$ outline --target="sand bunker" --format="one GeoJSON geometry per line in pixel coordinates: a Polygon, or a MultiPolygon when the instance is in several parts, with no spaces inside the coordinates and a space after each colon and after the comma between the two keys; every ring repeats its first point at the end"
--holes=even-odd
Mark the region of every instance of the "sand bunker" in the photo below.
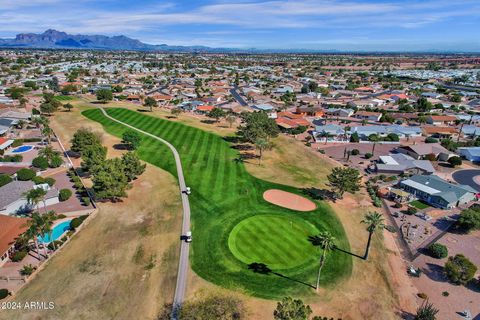
{"type": "Polygon", "coordinates": [[[308,199],[304,197],[288,192],[280,190],[275,189],[271,189],[264,192],[263,198],[267,201],[276,205],[293,210],[302,211],[311,211],[316,209],[315,203],[308,199]]]}

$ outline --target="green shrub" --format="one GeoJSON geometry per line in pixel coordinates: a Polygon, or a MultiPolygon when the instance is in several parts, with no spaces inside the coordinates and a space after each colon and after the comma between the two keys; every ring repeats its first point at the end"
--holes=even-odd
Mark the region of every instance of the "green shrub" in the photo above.
{"type": "Polygon", "coordinates": [[[472,280],[478,268],[467,258],[463,254],[458,254],[453,257],[449,257],[445,265],[445,272],[450,281],[456,284],[463,285],[467,284],[468,282],[472,280]]]}
{"type": "Polygon", "coordinates": [[[449,296],[449,292],[447,291],[443,291],[442,294],[442,296],[448,297],[449,296]]]}
{"type": "Polygon", "coordinates": [[[448,255],[448,250],[446,246],[438,243],[434,243],[428,247],[428,251],[430,255],[431,256],[438,259],[446,258],[448,255]]]}
{"type": "Polygon", "coordinates": [[[66,218],[66,215],[62,214],[58,214],[57,217],[57,219],[62,219],[66,218]]]}
{"type": "Polygon", "coordinates": [[[49,165],[48,162],[47,158],[41,156],[34,158],[32,161],[32,166],[33,166],[42,170],[43,170],[47,169],[49,165]]]}
{"type": "Polygon", "coordinates": [[[11,145],[12,148],[15,148],[21,146],[24,142],[24,140],[22,139],[16,139],[11,145]]]}
{"type": "Polygon", "coordinates": [[[360,153],[361,152],[357,149],[353,149],[352,151],[351,149],[351,155],[359,155],[360,153]]]}
{"type": "Polygon", "coordinates": [[[23,260],[28,253],[27,251],[16,251],[13,255],[11,259],[14,262],[18,262],[22,260],[23,260]]]}
{"type": "Polygon", "coordinates": [[[50,186],[51,186],[55,185],[56,181],[54,178],[48,177],[44,179],[45,183],[46,183],[50,186]]]}
{"type": "Polygon", "coordinates": [[[68,200],[71,197],[72,193],[70,189],[61,189],[59,192],[59,200],[63,202],[64,201],[68,200]]]}
{"type": "Polygon", "coordinates": [[[32,178],[32,180],[36,185],[45,183],[45,179],[43,177],[39,176],[36,176],[32,178]]]}
{"type": "Polygon", "coordinates": [[[1,289],[0,290],[0,300],[1,300],[5,298],[10,295],[10,293],[8,289],[3,289],[5,288],[1,289]]]}
{"type": "Polygon", "coordinates": [[[438,143],[438,139],[436,139],[432,137],[428,137],[425,139],[425,143],[438,143]]]}
{"type": "Polygon", "coordinates": [[[18,180],[23,181],[28,181],[33,179],[36,175],[35,171],[25,168],[23,168],[18,171],[17,172],[17,176],[18,180]]]}
{"type": "Polygon", "coordinates": [[[72,219],[70,223],[70,227],[71,229],[75,229],[79,227],[83,222],[83,220],[79,217],[72,219]]]}
{"type": "Polygon", "coordinates": [[[11,182],[12,180],[13,179],[9,176],[5,174],[0,174],[0,187],[1,187],[11,182]]]}
{"type": "Polygon", "coordinates": [[[82,202],[83,202],[85,206],[90,206],[91,202],[90,198],[88,196],[86,197],[82,197],[82,202]]]}
{"type": "Polygon", "coordinates": [[[50,161],[49,167],[50,166],[52,168],[56,168],[60,167],[63,163],[63,159],[58,155],[54,155],[50,161]]]}
{"type": "Polygon", "coordinates": [[[57,250],[63,243],[63,242],[59,240],[55,240],[54,243],[55,243],[55,248],[53,243],[53,242],[50,242],[47,247],[48,247],[49,250],[54,250],[56,248],[57,250]]]}
{"type": "Polygon", "coordinates": [[[21,155],[16,155],[10,156],[12,155],[7,155],[5,156],[0,158],[0,162],[21,162],[23,160],[23,156],[21,155]]]}
{"type": "Polygon", "coordinates": [[[369,159],[373,157],[373,154],[371,153],[367,153],[364,155],[365,159],[369,159]]]}
{"type": "Polygon", "coordinates": [[[460,217],[458,221],[458,225],[462,228],[466,230],[468,232],[472,230],[476,230],[480,229],[480,211],[473,209],[467,209],[462,211],[460,217]]]}
{"type": "Polygon", "coordinates": [[[26,265],[24,265],[22,269],[20,271],[21,275],[25,275],[28,276],[32,274],[37,268],[37,267],[30,264],[26,265]]]}
{"type": "Polygon", "coordinates": [[[414,207],[409,207],[407,210],[407,214],[412,215],[416,213],[417,213],[417,209],[414,207]]]}

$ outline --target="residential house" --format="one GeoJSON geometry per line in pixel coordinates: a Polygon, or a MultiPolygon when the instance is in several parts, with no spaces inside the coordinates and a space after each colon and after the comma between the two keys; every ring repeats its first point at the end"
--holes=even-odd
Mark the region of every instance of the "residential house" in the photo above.
{"type": "Polygon", "coordinates": [[[410,194],[434,207],[445,209],[450,209],[473,201],[476,197],[476,192],[472,187],[465,185],[459,185],[450,183],[435,175],[415,175],[399,182],[399,187],[410,194]]]}
{"type": "Polygon", "coordinates": [[[436,158],[443,161],[447,161],[451,157],[455,155],[446,149],[438,143],[422,143],[424,144],[419,144],[404,146],[400,146],[396,148],[397,152],[408,155],[415,159],[422,159],[431,154],[435,155],[435,159],[436,158]]]}
{"type": "Polygon", "coordinates": [[[432,136],[440,138],[452,138],[458,136],[459,132],[458,131],[455,127],[447,126],[422,126],[422,129],[425,136],[432,136]]]}
{"type": "Polygon", "coordinates": [[[448,125],[453,125],[457,119],[458,118],[454,116],[444,115],[431,115],[426,118],[427,123],[433,125],[437,126],[448,125]]]}
{"type": "Polygon", "coordinates": [[[464,158],[470,161],[475,162],[480,162],[480,147],[462,147],[457,149],[457,153],[464,158]]]}
{"type": "Polygon", "coordinates": [[[326,115],[340,117],[350,117],[354,114],[354,110],[353,109],[339,108],[331,108],[329,109],[325,109],[325,111],[324,111],[326,115]]]}
{"type": "Polygon", "coordinates": [[[205,114],[209,113],[211,111],[216,107],[212,106],[206,105],[197,106],[197,107],[195,111],[196,113],[205,114]]]}
{"type": "Polygon", "coordinates": [[[311,133],[317,143],[323,142],[327,142],[328,140],[335,141],[348,141],[348,132],[346,132],[345,128],[339,125],[333,124],[328,124],[322,125],[315,126],[315,130],[311,133]]]}
{"type": "Polygon", "coordinates": [[[35,185],[32,181],[13,181],[1,187],[0,188],[0,215],[9,215],[28,211],[32,209],[32,205],[28,203],[24,193],[35,188],[42,188],[47,191],[47,193],[43,201],[42,206],[47,206],[55,204],[59,202],[58,194],[59,194],[57,189],[46,184],[35,185]]]}
{"type": "Polygon", "coordinates": [[[359,111],[354,114],[354,116],[355,118],[365,120],[378,122],[382,116],[382,114],[378,112],[360,111],[359,111]]]}
{"type": "Polygon", "coordinates": [[[18,238],[28,230],[27,223],[29,219],[23,218],[13,217],[4,215],[0,215],[0,267],[6,263],[10,258],[11,254],[13,254],[16,240],[18,238]]]}
{"type": "Polygon", "coordinates": [[[0,151],[3,151],[10,147],[13,144],[14,140],[5,138],[4,137],[0,137],[0,151]]]}
{"type": "Polygon", "coordinates": [[[381,173],[400,174],[404,173],[415,174],[431,174],[435,172],[435,170],[430,161],[426,160],[417,160],[405,154],[399,153],[395,154],[391,154],[387,156],[380,156],[378,161],[375,165],[376,172],[381,173]]]}
{"type": "Polygon", "coordinates": [[[303,116],[322,117],[323,117],[325,113],[323,108],[319,106],[304,106],[300,107],[297,107],[295,112],[303,116]]]}

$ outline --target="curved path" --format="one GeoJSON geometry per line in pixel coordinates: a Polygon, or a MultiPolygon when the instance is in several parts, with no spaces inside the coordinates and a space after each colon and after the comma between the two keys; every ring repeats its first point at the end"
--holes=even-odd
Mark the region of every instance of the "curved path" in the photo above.
{"type": "MultiPolygon", "coordinates": [[[[165,140],[114,118],[108,115],[102,107],[98,107],[107,118],[155,139],[163,143],[169,147],[173,154],[176,163],[177,173],[180,188],[183,210],[182,235],[185,235],[190,229],[190,208],[188,195],[182,191],[186,189],[186,186],[180,157],[178,152],[172,144],[165,140]]],[[[189,250],[189,243],[182,241],[181,244],[180,257],[179,261],[176,286],[173,305],[172,319],[177,319],[177,311],[179,306],[183,303],[186,289],[187,274],[188,270],[189,250]]]]}
{"type": "Polygon", "coordinates": [[[478,178],[476,179],[477,176],[480,176],[480,170],[476,169],[468,169],[464,170],[461,170],[457,171],[452,174],[452,178],[458,183],[460,184],[467,185],[480,192],[480,186],[478,178]]]}

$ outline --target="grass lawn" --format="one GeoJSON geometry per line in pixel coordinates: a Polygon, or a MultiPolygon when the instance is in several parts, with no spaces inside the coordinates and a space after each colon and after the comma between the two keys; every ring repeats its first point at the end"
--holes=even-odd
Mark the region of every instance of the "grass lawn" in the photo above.
{"type": "Polygon", "coordinates": [[[431,206],[426,203],[422,201],[418,200],[415,200],[409,203],[409,204],[417,208],[417,209],[422,210],[430,207],[431,206]]]}
{"type": "Polygon", "coordinates": [[[230,234],[228,241],[229,247],[235,257],[248,264],[256,262],[262,262],[274,269],[286,269],[295,267],[315,260],[316,250],[308,240],[308,235],[317,234],[318,230],[314,226],[303,219],[294,216],[274,215],[257,215],[246,219],[237,224],[230,234]]]}
{"type": "MultiPolygon", "coordinates": [[[[283,253],[279,244],[275,244],[273,250],[271,239],[256,243],[259,251],[247,259],[262,259],[258,263],[270,263],[269,267],[274,271],[280,270],[285,277],[272,278],[271,276],[253,273],[245,262],[238,258],[238,250],[245,250],[245,241],[237,242],[237,256],[229,249],[229,241],[232,230],[240,227],[240,240],[243,236],[242,224],[254,226],[249,219],[253,217],[265,218],[265,215],[274,215],[281,218],[272,224],[280,228],[288,227],[288,220],[294,217],[296,231],[292,231],[288,235],[280,235],[276,242],[288,240],[300,244],[292,244],[293,249],[297,246],[307,248],[306,237],[314,234],[319,230],[329,230],[335,237],[337,246],[349,251],[349,245],[343,227],[327,203],[317,202],[318,208],[310,212],[297,212],[281,208],[263,200],[262,195],[264,191],[273,188],[298,193],[298,189],[261,180],[250,175],[243,164],[235,161],[239,154],[220,136],[178,123],[160,119],[129,110],[112,108],[107,110],[109,115],[131,125],[165,139],[172,143],[181,154],[187,184],[193,189],[190,198],[192,210],[192,232],[194,237],[191,253],[191,264],[194,271],[204,279],[226,288],[238,290],[259,297],[277,299],[286,295],[305,295],[313,292],[303,282],[314,284],[319,254],[318,250],[312,250],[312,259],[306,258],[304,263],[292,266],[286,256],[293,253],[288,250],[283,253]]],[[[176,172],[173,156],[167,147],[157,140],[144,136],[138,152],[142,159],[168,171],[176,177],[176,172]]],[[[352,268],[352,257],[334,250],[326,261],[321,281],[323,286],[329,286],[350,275],[352,268]]],[[[107,132],[119,137],[127,128],[103,116],[99,110],[89,110],[82,112],[85,116],[102,124],[107,132]]],[[[238,241],[236,236],[230,243],[238,241]]]]}
{"type": "Polygon", "coordinates": [[[60,96],[55,96],[55,99],[61,101],[70,101],[75,100],[75,97],[66,95],[58,95],[60,96]]]}

